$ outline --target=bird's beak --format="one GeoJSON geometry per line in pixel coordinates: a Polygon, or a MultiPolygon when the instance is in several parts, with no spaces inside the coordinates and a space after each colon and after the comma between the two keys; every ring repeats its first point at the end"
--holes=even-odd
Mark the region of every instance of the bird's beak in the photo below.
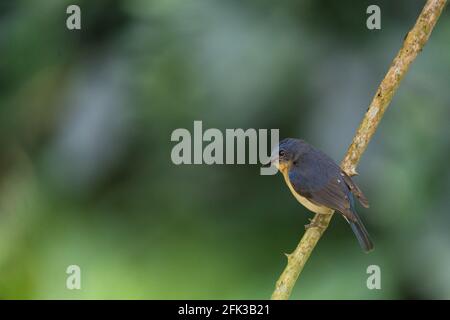
{"type": "Polygon", "coordinates": [[[272,163],[271,163],[270,159],[269,161],[263,164],[262,163],[262,167],[266,168],[270,167],[272,163]]]}
{"type": "Polygon", "coordinates": [[[277,152],[273,152],[271,157],[269,161],[265,164],[264,163],[263,167],[268,167],[275,166],[278,170],[279,159],[278,150],[275,151],[277,152]]]}
{"type": "Polygon", "coordinates": [[[277,165],[279,161],[279,157],[278,154],[273,154],[270,160],[271,165],[272,164],[277,165]]]}
{"type": "Polygon", "coordinates": [[[277,153],[274,153],[269,160],[269,161],[262,165],[262,167],[271,167],[273,165],[278,168],[278,165],[279,157],[277,153]]]}
{"type": "Polygon", "coordinates": [[[279,151],[278,147],[272,150],[272,153],[270,159],[265,163],[261,166],[267,168],[273,166],[279,169],[279,151]]]}

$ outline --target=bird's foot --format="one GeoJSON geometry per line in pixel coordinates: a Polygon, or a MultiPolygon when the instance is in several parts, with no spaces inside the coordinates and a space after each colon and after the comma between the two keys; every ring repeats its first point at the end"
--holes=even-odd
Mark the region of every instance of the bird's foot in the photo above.
{"type": "Polygon", "coordinates": [[[305,225],[305,230],[307,230],[311,228],[317,228],[321,229],[324,228],[324,224],[323,226],[320,222],[314,220],[314,219],[309,218],[307,219],[311,222],[310,223],[305,225]]]}

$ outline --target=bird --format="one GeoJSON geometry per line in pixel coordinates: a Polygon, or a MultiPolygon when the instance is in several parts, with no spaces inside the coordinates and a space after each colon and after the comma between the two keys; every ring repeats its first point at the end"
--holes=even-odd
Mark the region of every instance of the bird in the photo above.
{"type": "MultiPolygon", "coordinates": [[[[270,164],[275,166],[284,177],[286,183],[294,197],[305,207],[311,211],[320,214],[332,214],[331,209],[339,212],[349,224],[355,235],[363,251],[367,253],[373,250],[374,246],[370,237],[356,210],[354,197],[357,198],[363,207],[368,208],[369,204],[367,199],[363,193],[350,176],[345,173],[335,161],[323,152],[317,149],[303,140],[294,138],[287,138],[279,142],[278,147],[273,150],[270,159],[270,164]]],[[[306,228],[316,226],[311,224],[306,226],[306,228]]]]}

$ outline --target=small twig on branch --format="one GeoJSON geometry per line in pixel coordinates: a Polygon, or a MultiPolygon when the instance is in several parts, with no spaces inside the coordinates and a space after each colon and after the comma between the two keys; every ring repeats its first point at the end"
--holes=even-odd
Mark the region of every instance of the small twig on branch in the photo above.
{"type": "MultiPolygon", "coordinates": [[[[410,65],[422,50],[426,43],[446,3],[446,0],[428,0],[418,18],[415,25],[409,32],[405,38],[402,46],[384,78],[380,84],[373,99],[341,164],[342,169],[349,175],[356,175],[356,167],[361,157],[373,135],[401,81],[408,70],[410,65]]],[[[288,299],[299,275],[317,243],[330,222],[332,215],[322,215],[316,214],[313,220],[313,224],[321,226],[309,228],[305,233],[297,247],[293,253],[287,254],[288,262],[286,267],[277,282],[271,298],[275,300],[281,300],[288,299]]]]}

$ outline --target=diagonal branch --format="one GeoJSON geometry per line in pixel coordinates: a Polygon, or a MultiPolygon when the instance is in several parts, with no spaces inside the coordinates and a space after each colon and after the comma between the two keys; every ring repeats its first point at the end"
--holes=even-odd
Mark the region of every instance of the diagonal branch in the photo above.
{"type": "MultiPolygon", "coordinates": [[[[344,171],[351,175],[356,175],[356,167],[361,157],[373,135],[400,83],[408,70],[410,65],[422,50],[426,43],[446,3],[446,0],[428,0],[418,18],[415,25],[408,33],[405,38],[402,46],[397,55],[394,59],[386,75],[380,84],[376,93],[362,121],[341,165],[344,171]]],[[[322,215],[316,214],[313,220],[314,225],[318,225],[322,227],[312,227],[307,230],[293,253],[287,254],[288,262],[286,267],[277,282],[271,298],[275,300],[281,300],[288,299],[299,275],[317,243],[330,222],[332,215],[322,215]]]]}

